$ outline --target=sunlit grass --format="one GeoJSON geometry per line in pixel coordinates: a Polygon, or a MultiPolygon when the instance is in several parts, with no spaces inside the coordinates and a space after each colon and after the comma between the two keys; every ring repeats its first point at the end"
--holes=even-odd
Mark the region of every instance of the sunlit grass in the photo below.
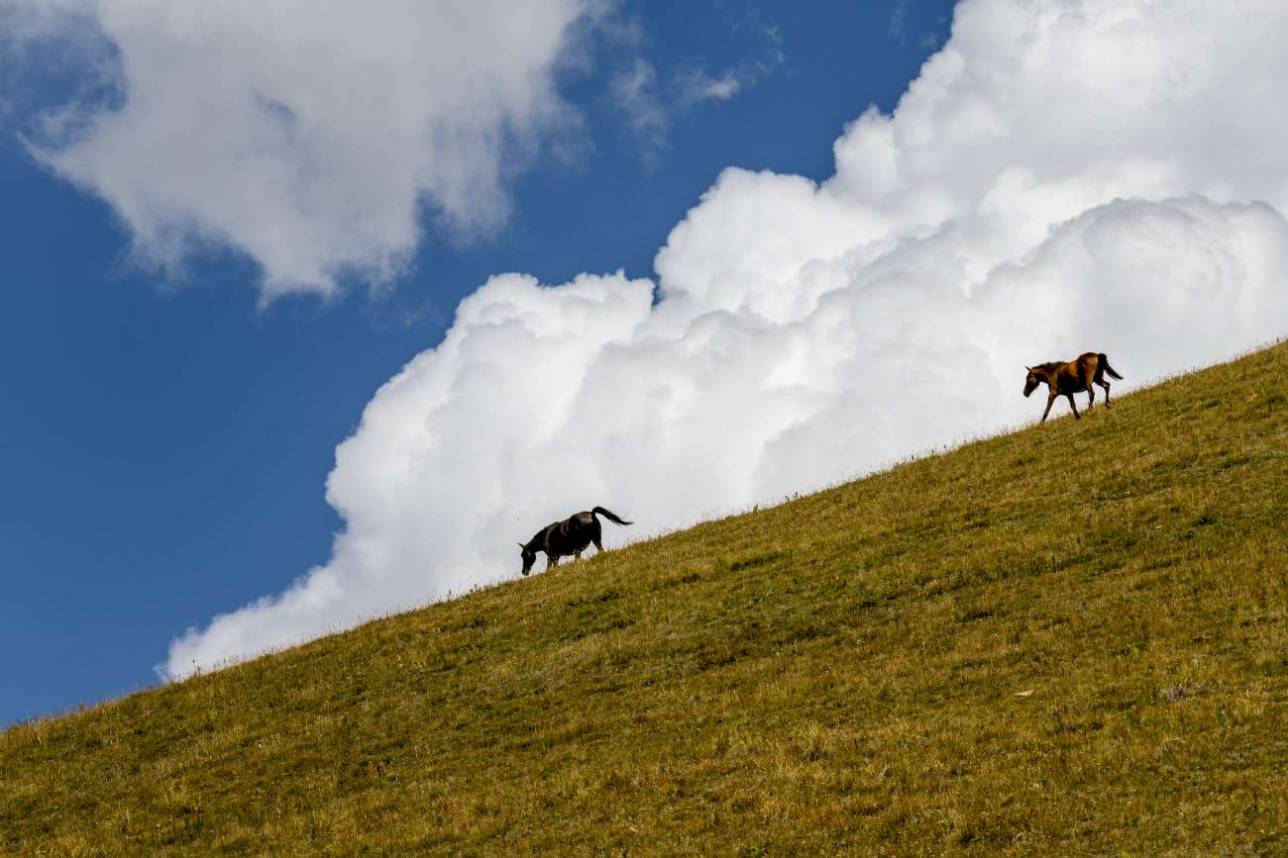
{"type": "Polygon", "coordinates": [[[905,853],[1263,854],[1288,847],[1288,349],[1285,345],[1116,401],[1115,408],[978,443],[779,507],[723,520],[387,620],[238,667],[0,734],[0,847],[15,854],[208,853],[680,854],[905,853]]]}

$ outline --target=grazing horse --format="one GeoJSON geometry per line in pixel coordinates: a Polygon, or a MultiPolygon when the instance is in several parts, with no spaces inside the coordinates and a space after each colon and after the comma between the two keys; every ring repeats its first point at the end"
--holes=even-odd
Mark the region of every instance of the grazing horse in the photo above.
{"type": "Polygon", "coordinates": [[[562,521],[553,523],[541,529],[526,544],[519,543],[523,563],[522,574],[528,576],[540,550],[547,554],[547,570],[557,566],[559,558],[570,554],[580,560],[581,553],[593,542],[597,550],[602,552],[601,527],[596,515],[601,515],[619,525],[632,525],[605,508],[597,506],[593,510],[580,512],[562,521]]]}
{"type": "Polygon", "coordinates": [[[1060,394],[1067,397],[1075,418],[1081,418],[1072,395],[1077,392],[1085,391],[1089,394],[1088,411],[1093,407],[1095,398],[1093,384],[1101,386],[1105,392],[1105,406],[1109,407],[1110,383],[1103,378],[1107,374],[1118,381],[1123,378],[1110,365],[1105,353],[1084,353],[1075,360],[1067,362],[1049,362],[1026,368],[1028,372],[1023,394],[1027,398],[1041,383],[1048,386],[1048,401],[1042,417],[1042,423],[1046,420],[1054,401],[1060,394]]]}

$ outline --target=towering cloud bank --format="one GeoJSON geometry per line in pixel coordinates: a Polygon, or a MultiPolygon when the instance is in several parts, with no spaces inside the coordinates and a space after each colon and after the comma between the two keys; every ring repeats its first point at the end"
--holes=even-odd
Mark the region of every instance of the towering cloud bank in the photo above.
{"type": "Polygon", "coordinates": [[[1042,404],[1020,398],[1024,364],[1098,348],[1134,383],[1226,357],[1288,333],[1288,121],[1274,88],[1288,77],[1288,8],[1277,0],[1224,4],[1138,0],[964,0],[947,46],[929,61],[890,117],[869,110],[836,143],[836,175],[820,186],[802,177],[728,170],[675,229],[656,259],[658,282],[588,275],[546,288],[522,274],[497,275],[463,303],[443,344],[418,356],[374,396],[356,433],[339,447],[327,497],[347,522],[330,560],[286,592],[222,617],[174,642],[164,672],[174,677],[352,624],[363,618],[518,574],[516,541],[559,515],[600,502],[631,516],[642,532],[674,526],[872,469],[899,457],[1034,418],[1042,404]]]}

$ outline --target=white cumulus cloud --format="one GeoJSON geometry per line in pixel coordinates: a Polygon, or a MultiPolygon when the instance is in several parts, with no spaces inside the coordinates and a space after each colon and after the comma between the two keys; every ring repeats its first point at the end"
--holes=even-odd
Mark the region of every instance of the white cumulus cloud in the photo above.
{"type": "Polygon", "coordinates": [[[371,616],[519,574],[516,541],[570,512],[601,503],[639,522],[633,532],[608,528],[611,542],[829,483],[922,450],[1037,418],[1042,403],[1020,398],[1025,363],[1106,351],[1131,385],[1238,353],[1288,333],[1288,115],[1279,108],[1278,83],[1288,79],[1288,8],[1276,0],[1215,4],[1202,0],[963,0],[949,42],[923,69],[892,115],[865,112],[836,143],[836,175],[820,185],[798,176],[727,170],[676,228],[656,258],[657,281],[586,275],[554,287],[517,273],[495,276],[462,304],[445,342],[417,357],[375,394],[355,434],[339,446],[327,498],[346,521],[330,560],[283,593],[223,616],[173,642],[163,673],[173,678],[338,629],[371,616]]]}
{"type": "Polygon", "coordinates": [[[177,270],[194,251],[227,246],[246,253],[262,268],[265,297],[296,291],[331,293],[346,274],[380,285],[398,274],[415,247],[424,210],[455,231],[493,228],[506,215],[505,172],[536,146],[576,125],[578,119],[556,92],[555,77],[580,21],[600,6],[590,0],[434,0],[391,0],[375,5],[328,0],[235,0],[211,4],[141,0],[41,3],[13,0],[0,19],[10,30],[0,40],[12,56],[29,40],[76,33],[77,58],[96,63],[121,97],[59,108],[47,115],[46,130],[74,129],[31,143],[35,153],[61,175],[105,198],[130,229],[137,257],[165,268],[177,270]],[[87,17],[96,21],[100,37],[96,48],[84,37],[87,17]]]}

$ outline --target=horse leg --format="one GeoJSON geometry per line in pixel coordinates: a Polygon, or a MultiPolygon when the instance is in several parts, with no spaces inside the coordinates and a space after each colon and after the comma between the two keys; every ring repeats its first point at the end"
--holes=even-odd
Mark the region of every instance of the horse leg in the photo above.
{"type": "Polygon", "coordinates": [[[1110,386],[1109,382],[1101,380],[1098,384],[1104,389],[1105,395],[1105,404],[1106,408],[1110,407],[1110,386]]]}
{"type": "Polygon", "coordinates": [[[599,537],[595,537],[593,542],[598,552],[603,552],[604,550],[601,542],[599,537]]]}
{"type": "Polygon", "coordinates": [[[1044,423],[1048,416],[1057,395],[1053,392],[1049,394],[1048,401],[1040,422],[1044,423]]]}
{"type": "Polygon", "coordinates": [[[1087,391],[1089,396],[1089,400],[1087,406],[1087,410],[1089,411],[1093,408],[1094,404],[1095,398],[1094,390],[1092,385],[1088,383],[1087,387],[1087,391]]]}
{"type": "Polygon", "coordinates": [[[558,556],[553,554],[548,554],[548,557],[546,569],[548,571],[554,568],[558,565],[558,556]]]}
{"type": "Polygon", "coordinates": [[[574,562],[580,561],[581,557],[581,551],[577,551],[574,555],[574,562]]]}
{"type": "Polygon", "coordinates": [[[1067,393],[1066,396],[1068,400],[1074,415],[1076,419],[1080,419],[1081,415],[1079,413],[1072,393],[1067,393]]]}

